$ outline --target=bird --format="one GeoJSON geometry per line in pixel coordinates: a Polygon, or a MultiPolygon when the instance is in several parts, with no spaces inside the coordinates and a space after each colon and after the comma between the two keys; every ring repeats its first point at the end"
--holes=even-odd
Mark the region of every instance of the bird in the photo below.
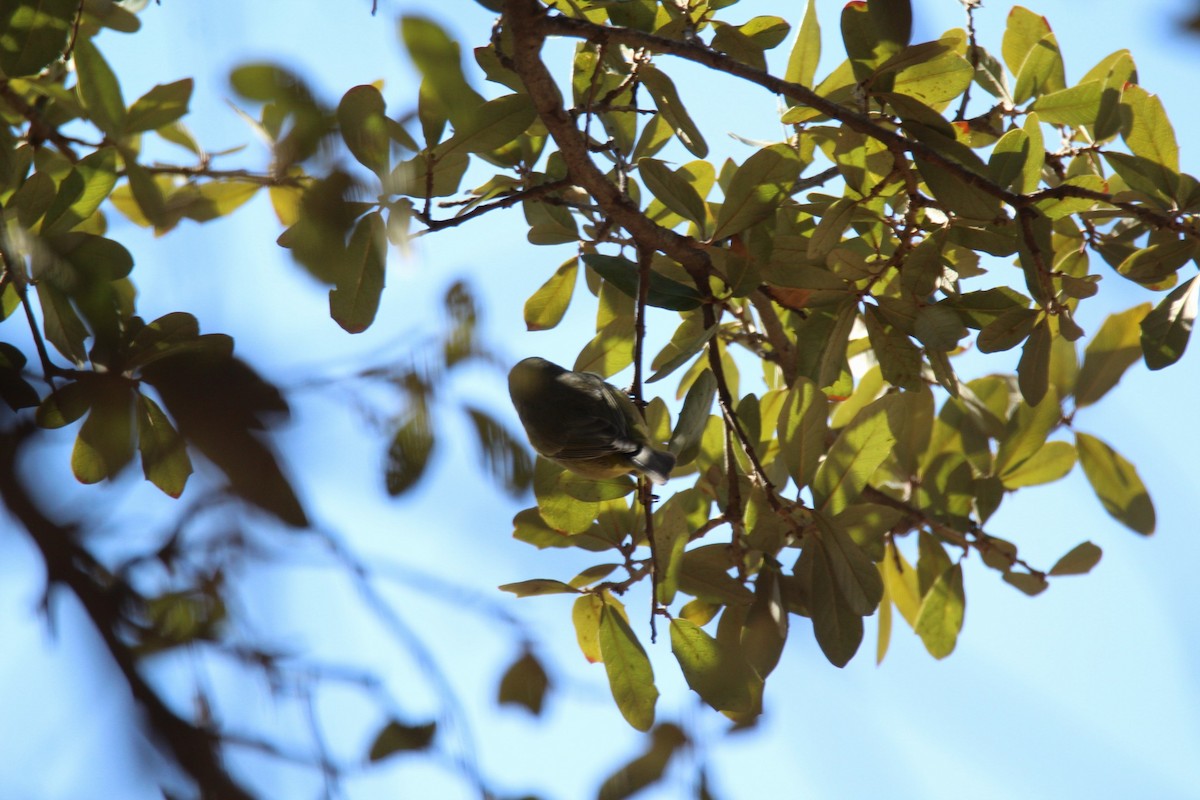
{"type": "Polygon", "coordinates": [[[666,483],[677,459],[673,453],[652,448],[644,422],[629,395],[613,386],[594,373],[568,370],[543,358],[531,357],[518,362],[508,374],[510,396],[530,442],[537,453],[572,472],[592,479],[608,479],[631,473],[643,474],[656,484],[666,483]]]}

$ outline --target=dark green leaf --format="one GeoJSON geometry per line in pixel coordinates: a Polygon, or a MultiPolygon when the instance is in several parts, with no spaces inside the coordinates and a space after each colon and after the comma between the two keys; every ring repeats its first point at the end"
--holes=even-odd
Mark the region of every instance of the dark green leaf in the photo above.
{"type": "Polygon", "coordinates": [[[431,722],[420,725],[411,725],[392,720],[376,736],[369,751],[369,760],[374,763],[397,753],[427,750],[431,746],[436,733],[436,722],[431,722]]]}
{"type": "Polygon", "coordinates": [[[427,18],[416,16],[405,16],[400,19],[400,35],[409,55],[420,72],[426,85],[422,90],[423,95],[426,89],[443,105],[450,121],[459,127],[467,122],[484,103],[484,98],[468,84],[462,70],[460,47],[441,26],[427,18]]]}
{"type": "Polygon", "coordinates": [[[1025,401],[1035,406],[1041,402],[1049,387],[1050,364],[1052,337],[1048,324],[1043,320],[1033,328],[1022,349],[1022,354],[1017,366],[1018,384],[1025,401]]]}
{"type": "Polygon", "coordinates": [[[677,466],[682,466],[694,460],[699,452],[703,434],[709,418],[717,387],[716,380],[711,371],[706,368],[697,378],[689,389],[668,446],[671,452],[677,454],[677,466]]]}
{"type": "Polygon", "coordinates": [[[819,512],[815,512],[814,516],[820,530],[824,553],[827,557],[831,573],[838,589],[850,610],[861,616],[869,616],[877,608],[883,592],[882,580],[875,565],[861,548],[846,533],[836,521],[819,512]]]}
{"type": "Polygon", "coordinates": [[[383,218],[379,212],[372,212],[359,220],[354,229],[343,261],[339,264],[335,287],[329,293],[330,315],[348,333],[359,333],[367,329],[375,318],[384,284],[387,240],[383,218]]]}
{"type": "Polygon", "coordinates": [[[1084,433],[1076,432],[1076,442],[1080,463],[1088,480],[1107,512],[1123,524],[1138,533],[1148,536],[1154,532],[1156,520],[1155,511],[1151,499],[1134,466],[1102,440],[1084,433]]]}
{"type": "Polygon", "coordinates": [[[1048,574],[1053,575],[1066,575],[1085,574],[1091,571],[1100,560],[1102,556],[1101,548],[1089,541],[1085,541],[1074,548],[1057,561],[1048,574]]]}
{"type": "Polygon", "coordinates": [[[1141,321],[1141,345],[1147,366],[1152,370],[1161,369],[1177,362],[1182,356],[1187,346],[1197,312],[1198,285],[1195,276],[1174,289],[1150,312],[1141,321]]]}
{"type": "Polygon", "coordinates": [[[596,800],[626,800],[644,789],[663,779],[673,755],[687,743],[687,737],[678,726],[665,722],[655,727],[651,735],[651,742],[646,752],[624,765],[601,783],[596,800]]]}
{"type": "Polygon", "coordinates": [[[512,141],[527,129],[534,119],[536,114],[529,96],[524,94],[510,94],[490,100],[475,110],[469,119],[456,127],[454,135],[437,146],[434,151],[434,157],[440,159],[459,153],[488,153],[512,141]]]}
{"type": "MultiPolygon", "coordinates": [[[[647,300],[648,305],[676,311],[686,311],[699,307],[701,300],[695,289],[651,270],[649,274],[649,288],[647,300]]],[[[638,267],[635,263],[621,256],[611,256],[596,254],[587,254],[582,257],[584,263],[626,295],[637,299],[639,274],[638,267]]]]}
{"type": "Polygon", "coordinates": [[[425,473],[434,445],[434,434],[428,412],[424,404],[418,401],[412,404],[396,428],[387,452],[385,467],[386,488],[389,495],[395,497],[411,489],[425,473]]]}
{"type": "Polygon", "coordinates": [[[14,78],[35,75],[63,54],[66,48],[73,21],[80,8],[77,0],[9,0],[0,11],[0,68],[7,77],[14,78]]]}
{"type": "Polygon", "coordinates": [[[382,178],[390,171],[390,140],[385,102],[377,87],[370,85],[360,85],[352,88],[343,95],[337,109],[337,118],[342,138],[353,156],[363,165],[382,178]]]}
{"type": "Polygon", "coordinates": [[[844,667],[857,651],[863,636],[863,626],[862,617],[851,610],[836,585],[820,537],[810,537],[806,541],[795,568],[796,577],[804,588],[816,640],[828,660],[837,667],[844,667]]]}
{"type": "Polygon", "coordinates": [[[512,704],[525,708],[535,716],[540,715],[549,685],[549,679],[539,660],[530,652],[526,651],[519,659],[512,664],[502,677],[498,691],[498,701],[500,705],[512,704]]]}
{"type": "Polygon", "coordinates": [[[531,488],[533,476],[533,464],[524,446],[490,415],[478,409],[467,406],[466,410],[473,423],[481,449],[483,462],[488,473],[512,496],[520,497],[531,488]]]}

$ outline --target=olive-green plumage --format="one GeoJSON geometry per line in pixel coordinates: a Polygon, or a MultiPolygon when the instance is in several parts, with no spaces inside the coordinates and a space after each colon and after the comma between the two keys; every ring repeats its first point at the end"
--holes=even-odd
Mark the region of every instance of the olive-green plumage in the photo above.
{"type": "Polygon", "coordinates": [[[530,357],[516,364],[509,373],[510,395],[532,446],[539,454],[569,470],[589,478],[610,478],[632,472],[643,473],[655,483],[665,483],[675,463],[674,454],[651,447],[645,426],[630,397],[592,373],[570,371],[539,357],[530,357]]]}

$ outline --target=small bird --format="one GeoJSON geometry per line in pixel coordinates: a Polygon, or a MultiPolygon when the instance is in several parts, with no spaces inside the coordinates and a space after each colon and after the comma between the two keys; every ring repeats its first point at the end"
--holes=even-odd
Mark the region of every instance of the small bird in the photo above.
{"type": "Polygon", "coordinates": [[[656,484],[665,483],[676,461],[674,454],[651,447],[644,422],[629,396],[593,373],[570,371],[539,357],[529,357],[517,363],[508,374],[510,395],[532,446],[542,456],[577,474],[596,479],[611,478],[631,472],[644,474],[656,484]]]}

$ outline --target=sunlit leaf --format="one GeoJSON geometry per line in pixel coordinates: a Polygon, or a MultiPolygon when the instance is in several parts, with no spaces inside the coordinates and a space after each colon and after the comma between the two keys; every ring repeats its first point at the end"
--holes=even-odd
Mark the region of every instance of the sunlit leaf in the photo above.
{"type": "Polygon", "coordinates": [[[78,77],[78,91],[80,99],[93,122],[107,135],[115,140],[124,133],[127,113],[119,82],[108,63],[89,38],[82,38],[74,44],[73,56],[78,77]]]}
{"type": "Polygon", "coordinates": [[[683,105],[673,81],[667,74],[650,64],[643,64],[637,75],[645,88],[646,88],[663,118],[672,126],[676,136],[689,151],[698,158],[705,158],[709,150],[703,136],[683,105]]]}
{"type": "Polygon", "coordinates": [[[1120,313],[1110,315],[1091,339],[1085,349],[1083,362],[1076,380],[1075,390],[1076,406],[1080,408],[1096,403],[1115,386],[1128,368],[1142,357],[1141,324],[1150,311],[1150,304],[1144,303],[1120,313]]]}
{"type": "Polygon", "coordinates": [[[166,84],[158,84],[135,101],[129,109],[124,130],[130,133],[158,129],[170,124],[187,114],[194,85],[193,78],[186,78],[166,84]]]}
{"type": "Polygon", "coordinates": [[[937,659],[945,658],[954,650],[963,621],[965,609],[962,569],[961,565],[956,564],[939,575],[923,598],[914,627],[915,632],[920,636],[929,653],[937,659]]]}
{"type": "Polygon", "coordinates": [[[156,402],[143,394],[137,393],[137,437],[144,475],[148,480],[169,496],[177,498],[182,494],[189,476],[192,472],[192,465],[186,449],[186,443],[156,402]]]}
{"type": "Polygon", "coordinates": [[[641,731],[648,731],[654,723],[655,707],[659,692],[655,686],[653,672],[645,651],[623,616],[606,604],[601,611],[599,627],[599,644],[613,697],[624,718],[634,728],[641,731]]]}

